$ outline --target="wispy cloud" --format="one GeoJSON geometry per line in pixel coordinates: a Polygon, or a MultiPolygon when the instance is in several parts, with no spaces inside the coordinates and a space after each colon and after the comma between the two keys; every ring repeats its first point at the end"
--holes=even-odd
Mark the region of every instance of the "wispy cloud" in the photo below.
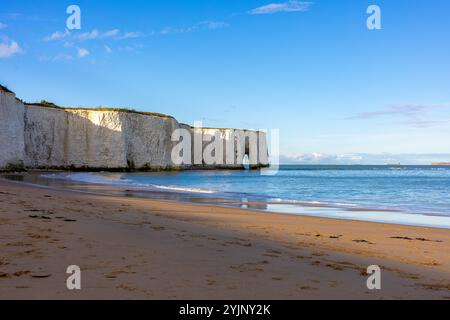
{"type": "Polygon", "coordinates": [[[57,31],[48,36],[44,38],[44,41],[56,41],[61,40],[70,36],[70,32],[67,29],[63,32],[57,31]]]}
{"type": "Polygon", "coordinates": [[[7,28],[7,24],[0,22],[0,30],[3,29],[7,28]]]}
{"type": "Polygon", "coordinates": [[[209,30],[213,30],[225,28],[229,26],[227,23],[219,21],[203,21],[193,25],[185,27],[167,27],[162,29],[162,30],[154,32],[151,34],[161,35],[165,35],[179,33],[188,33],[206,29],[209,30]]]}
{"type": "Polygon", "coordinates": [[[104,38],[117,37],[119,35],[120,31],[119,29],[113,29],[108,31],[107,31],[102,34],[101,36],[104,38]]]}
{"type": "Polygon", "coordinates": [[[202,21],[204,22],[200,22],[199,25],[211,30],[220,29],[225,28],[229,26],[227,23],[219,21],[202,21]]]}
{"type": "Polygon", "coordinates": [[[5,39],[0,44],[0,59],[13,57],[14,55],[22,53],[23,51],[17,42],[12,40],[5,39]]]}
{"type": "Polygon", "coordinates": [[[285,155],[281,156],[282,163],[313,163],[317,164],[336,163],[357,163],[363,160],[362,156],[358,154],[325,154],[317,152],[312,153],[302,153],[285,155]]]}
{"type": "Polygon", "coordinates": [[[114,29],[108,30],[103,32],[97,29],[93,29],[93,30],[77,34],[73,34],[67,30],[63,31],[57,31],[48,36],[43,39],[46,41],[57,41],[70,38],[70,40],[75,41],[86,41],[90,40],[111,39],[121,40],[124,39],[137,38],[141,36],[141,33],[137,32],[126,32],[122,33],[119,29],[114,29]]]}
{"type": "Polygon", "coordinates": [[[2,16],[9,20],[29,21],[42,22],[55,22],[59,20],[54,18],[49,18],[36,15],[28,15],[21,13],[12,12],[8,13],[2,13],[2,16]]]}
{"type": "Polygon", "coordinates": [[[381,110],[369,112],[364,112],[345,118],[350,120],[359,119],[365,120],[381,118],[394,118],[402,124],[414,127],[421,128],[429,127],[444,123],[449,121],[435,120],[431,118],[431,112],[435,110],[449,108],[449,105],[424,105],[407,104],[401,105],[391,106],[381,110]]]}
{"type": "Polygon", "coordinates": [[[60,54],[56,55],[56,56],[52,58],[52,61],[68,61],[73,60],[73,56],[72,55],[64,54],[60,54]]]}
{"type": "Polygon", "coordinates": [[[270,14],[278,13],[283,12],[301,12],[308,11],[310,7],[313,3],[304,1],[289,1],[282,3],[273,3],[252,9],[248,13],[253,15],[270,14]]]}
{"type": "Polygon", "coordinates": [[[79,58],[83,58],[89,55],[90,53],[87,49],[83,48],[77,48],[77,53],[79,58]]]}
{"type": "Polygon", "coordinates": [[[135,44],[131,45],[127,45],[122,47],[120,47],[116,50],[123,52],[136,53],[141,53],[141,49],[144,48],[144,45],[140,44],[135,44]]]}
{"type": "Polygon", "coordinates": [[[309,164],[324,165],[328,164],[335,165],[348,165],[350,164],[367,165],[371,164],[376,165],[397,164],[428,165],[434,162],[448,162],[450,159],[450,154],[442,153],[426,153],[422,154],[418,153],[393,154],[389,153],[381,153],[377,154],[361,153],[337,154],[309,153],[302,153],[298,154],[280,155],[280,162],[283,164],[309,164]]]}
{"type": "Polygon", "coordinates": [[[156,34],[165,35],[179,33],[188,33],[193,31],[197,28],[195,27],[181,27],[183,28],[175,27],[166,27],[158,31],[153,33],[156,34]]]}
{"type": "Polygon", "coordinates": [[[166,27],[158,31],[153,31],[147,34],[137,31],[122,31],[118,29],[112,29],[104,32],[97,29],[81,33],[72,33],[68,30],[62,31],[57,31],[44,38],[45,41],[59,41],[63,40],[67,43],[79,42],[91,40],[99,40],[110,39],[119,40],[134,39],[154,35],[163,35],[179,33],[187,33],[204,29],[211,30],[221,29],[228,27],[227,23],[220,21],[203,21],[194,25],[185,27],[166,27]]]}
{"type": "Polygon", "coordinates": [[[141,37],[143,35],[139,32],[125,32],[124,34],[118,37],[119,40],[126,39],[132,39],[141,37]]]}
{"type": "Polygon", "coordinates": [[[87,32],[85,32],[75,36],[76,39],[83,41],[88,40],[92,40],[97,39],[100,37],[100,33],[98,30],[94,29],[94,30],[87,32]]]}
{"type": "MultiPolygon", "coordinates": [[[[113,53],[113,48],[111,41],[118,41],[130,39],[135,39],[145,37],[178,33],[185,33],[203,30],[214,30],[228,27],[227,23],[219,21],[203,21],[191,26],[178,28],[171,27],[167,27],[157,31],[153,31],[148,33],[144,33],[136,31],[122,31],[117,28],[105,31],[94,29],[84,32],[78,32],[66,30],[62,31],[57,31],[42,39],[47,42],[56,42],[61,44],[65,48],[72,48],[77,52],[72,54],[60,54],[54,57],[40,59],[43,61],[67,61],[77,57],[84,58],[92,54],[89,50],[93,49],[88,46],[87,42],[92,41],[102,41],[104,53],[109,54],[113,53]]],[[[119,46],[115,46],[115,52],[128,52],[139,53],[143,45],[135,43],[133,44],[124,41],[125,45],[119,46]]]]}
{"type": "Polygon", "coordinates": [[[395,116],[412,117],[416,117],[431,109],[442,108],[442,106],[430,105],[413,105],[408,104],[404,105],[391,106],[382,110],[375,111],[371,112],[365,112],[359,113],[353,116],[349,117],[349,119],[370,119],[394,115],[395,116]]]}
{"type": "Polygon", "coordinates": [[[38,59],[41,61],[48,62],[53,62],[68,61],[73,60],[73,56],[68,54],[58,54],[54,56],[42,56],[38,59]]]}
{"type": "MultiPolygon", "coordinates": [[[[52,57],[43,57],[40,61],[48,61],[55,62],[72,60],[77,57],[81,59],[91,55],[91,49],[85,44],[89,41],[104,41],[103,44],[104,51],[107,55],[113,52],[110,42],[105,41],[110,40],[117,41],[127,39],[134,39],[142,36],[141,32],[123,32],[118,29],[113,29],[105,31],[101,31],[97,29],[92,29],[92,30],[80,33],[66,30],[64,31],[57,31],[46,37],[43,40],[47,42],[56,42],[60,44],[65,48],[70,48],[75,51],[75,53],[69,54],[62,53],[52,57]]],[[[131,48],[135,51],[135,47],[129,47],[131,48]]]]}

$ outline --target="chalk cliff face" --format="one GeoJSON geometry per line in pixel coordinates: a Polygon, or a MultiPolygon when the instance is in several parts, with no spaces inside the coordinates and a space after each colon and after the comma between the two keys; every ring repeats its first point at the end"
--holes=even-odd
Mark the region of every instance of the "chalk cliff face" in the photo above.
{"type": "MultiPolygon", "coordinates": [[[[15,98],[14,94],[6,92],[0,88],[0,169],[6,169],[12,164],[23,162],[27,168],[46,169],[50,168],[57,169],[111,170],[170,169],[187,169],[242,168],[242,160],[252,147],[247,141],[243,147],[236,144],[231,151],[227,138],[234,139],[232,129],[200,129],[200,138],[211,137],[220,136],[225,151],[230,150],[231,155],[239,160],[229,163],[224,152],[218,163],[207,163],[200,158],[200,162],[194,163],[194,136],[192,136],[190,164],[174,165],[171,157],[173,148],[178,142],[172,141],[171,136],[175,129],[185,129],[192,134],[195,130],[190,126],[178,123],[173,117],[118,111],[107,111],[91,109],[65,109],[36,105],[25,105],[15,98]]],[[[253,132],[257,135],[259,150],[254,159],[259,167],[267,165],[267,154],[266,137],[264,133],[253,132]]],[[[210,142],[200,142],[200,154],[212,147],[210,142]]],[[[235,131],[244,135],[251,131],[235,131]]]]}
{"type": "Polygon", "coordinates": [[[0,168],[7,168],[20,165],[24,158],[24,105],[18,100],[16,98],[14,94],[0,89],[0,168]]]}
{"type": "Polygon", "coordinates": [[[126,145],[127,145],[126,154],[129,167],[133,169],[168,169],[174,167],[171,160],[171,152],[174,144],[171,140],[171,135],[174,130],[179,128],[179,123],[174,119],[170,117],[160,117],[145,115],[130,113],[125,114],[124,128],[126,145]]]}
{"type": "Polygon", "coordinates": [[[124,115],[118,112],[108,111],[64,110],[39,106],[27,105],[25,109],[25,166],[33,168],[56,168],[60,167],[116,169],[127,167],[125,138],[122,130],[124,115]]]}
{"type": "MultiPolygon", "coordinates": [[[[248,164],[255,167],[264,166],[268,164],[268,155],[266,139],[266,133],[261,131],[249,130],[224,129],[220,128],[201,128],[199,132],[202,136],[202,144],[201,149],[203,153],[203,162],[199,164],[193,160],[194,167],[215,169],[213,168],[220,168],[229,169],[242,168],[245,156],[248,155],[248,164]],[[212,149],[219,146],[223,150],[222,154],[216,154],[212,149]],[[206,155],[211,155],[209,163],[206,155]]],[[[194,136],[196,129],[191,127],[192,136],[194,136]]],[[[195,150],[192,150],[193,158],[196,153],[195,150]]]]}

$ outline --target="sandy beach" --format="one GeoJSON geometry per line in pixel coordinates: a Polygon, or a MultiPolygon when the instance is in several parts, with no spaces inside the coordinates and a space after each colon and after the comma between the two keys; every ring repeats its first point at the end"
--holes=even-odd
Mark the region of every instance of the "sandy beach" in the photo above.
{"type": "Polygon", "coordinates": [[[266,213],[248,210],[123,197],[106,196],[49,189],[0,180],[0,299],[261,299],[450,299],[450,230],[266,213]],[[379,265],[382,269],[382,290],[367,290],[365,269],[370,265],[379,265]],[[66,287],[66,270],[69,265],[79,265],[82,272],[82,290],[69,291],[66,287]]]}

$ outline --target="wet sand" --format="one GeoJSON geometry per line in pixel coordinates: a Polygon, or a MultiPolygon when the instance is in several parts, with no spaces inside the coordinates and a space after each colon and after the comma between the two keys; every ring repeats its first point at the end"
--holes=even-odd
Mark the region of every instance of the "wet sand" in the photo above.
{"type": "Polygon", "coordinates": [[[115,196],[108,196],[49,189],[0,180],[0,299],[7,299],[292,299],[421,299],[450,299],[450,230],[277,214],[230,208],[115,196]],[[70,265],[79,265],[82,271],[82,290],[70,292],[66,287],[66,268],[70,265]],[[370,265],[379,265],[382,269],[382,290],[367,290],[365,269],[370,265]]]}

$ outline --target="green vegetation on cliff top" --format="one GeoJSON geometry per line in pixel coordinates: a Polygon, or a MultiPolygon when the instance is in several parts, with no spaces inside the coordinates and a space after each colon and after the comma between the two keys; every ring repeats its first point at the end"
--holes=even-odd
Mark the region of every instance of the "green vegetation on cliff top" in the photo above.
{"type": "MultiPolygon", "coordinates": [[[[101,107],[97,108],[92,108],[70,107],[63,107],[47,101],[43,100],[37,103],[32,103],[24,102],[18,98],[15,98],[28,106],[35,106],[51,108],[65,110],[74,110],[97,111],[113,111],[120,112],[137,114],[165,118],[173,118],[172,116],[159,113],[138,111],[134,109],[122,108],[105,108],[101,107]]],[[[10,90],[7,86],[0,84],[0,90],[5,92],[15,94],[14,92],[10,90]]]]}
{"type": "Polygon", "coordinates": [[[43,100],[41,102],[35,103],[25,103],[25,105],[30,106],[35,106],[51,108],[65,110],[72,110],[77,111],[75,110],[88,111],[111,111],[129,113],[158,117],[165,118],[172,118],[174,117],[168,115],[152,112],[144,112],[126,108],[101,108],[103,107],[96,108],[92,108],[70,107],[63,107],[47,101],[43,100]]]}
{"type": "Polygon", "coordinates": [[[158,117],[165,118],[174,118],[171,116],[159,113],[138,111],[134,109],[122,108],[105,108],[101,107],[97,108],[93,108],[71,107],[63,107],[47,101],[43,100],[41,102],[35,103],[25,103],[25,105],[30,106],[35,106],[51,108],[64,110],[68,110],[95,111],[111,111],[129,113],[158,117]]]}

